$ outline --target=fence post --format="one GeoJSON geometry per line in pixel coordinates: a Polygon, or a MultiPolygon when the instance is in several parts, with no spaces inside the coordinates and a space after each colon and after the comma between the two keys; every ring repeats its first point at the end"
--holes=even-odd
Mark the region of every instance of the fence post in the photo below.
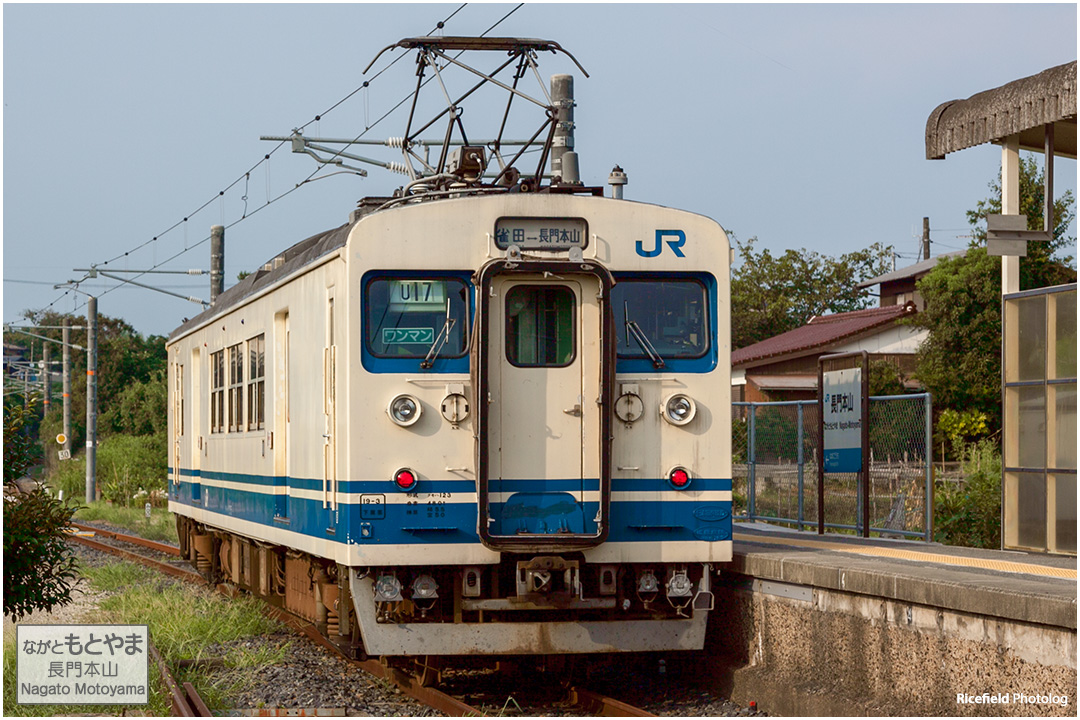
{"type": "Polygon", "coordinates": [[[928,391],[924,396],[926,465],[925,521],[925,542],[931,542],[933,537],[932,531],[934,515],[934,494],[932,452],[932,396],[928,391]]]}
{"type": "Polygon", "coordinates": [[[749,418],[748,441],[747,457],[748,473],[748,492],[747,509],[749,521],[754,521],[755,517],[755,502],[756,490],[755,486],[756,438],[755,424],[756,414],[756,404],[752,402],[749,405],[749,418]]]}
{"type": "Polygon", "coordinates": [[[803,403],[800,402],[797,406],[797,452],[798,474],[798,525],[800,530],[803,530],[804,518],[804,428],[803,403]]]}

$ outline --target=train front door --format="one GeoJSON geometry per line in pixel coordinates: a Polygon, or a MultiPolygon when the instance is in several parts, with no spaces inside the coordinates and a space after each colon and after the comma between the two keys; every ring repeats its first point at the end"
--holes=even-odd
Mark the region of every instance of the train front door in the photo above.
{"type": "Polygon", "coordinates": [[[485,298],[487,333],[482,333],[484,386],[488,399],[482,431],[486,434],[486,462],[480,477],[488,537],[497,545],[549,546],[593,544],[606,534],[606,504],[601,491],[607,448],[602,399],[604,353],[604,285],[598,275],[549,274],[510,274],[493,276],[485,298]]]}

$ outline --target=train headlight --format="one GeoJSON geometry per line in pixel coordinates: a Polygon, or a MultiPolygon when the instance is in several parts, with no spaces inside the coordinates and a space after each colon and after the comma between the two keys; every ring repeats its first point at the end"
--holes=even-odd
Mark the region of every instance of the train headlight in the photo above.
{"type": "Polygon", "coordinates": [[[661,414],[666,422],[676,426],[683,426],[692,421],[696,414],[696,404],[692,398],[684,394],[674,394],[665,399],[660,409],[661,414]]]}
{"type": "Polygon", "coordinates": [[[675,490],[685,490],[691,485],[692,477],[688,470],[682,467],[675,467],[668,473],[668,482],[675,490]]]}
{"type": "Polygon", "coordinates": [[[387,412],[393,422],[403,427],[407,427],[412,425],[417,422],[422,413],[422,405],[418,399],[408,394],[401,394],[394,397],[390,402],[387,408],[387,412]]]}
{"type": "Polygon", "coordinates": [[[412,600],[422,600],[438,598],[437,590],[438,586],[437,582],[429,575],[421,575],[416,578],[412,585],[412,600]]]}
{"type": "Polygon", "coordinates": [[[659,589],[659,584],[657,578],[652,570],[643,570],[639,572],[637,580],[637,589],[638,593],[656,593],[659,589]]]}
{"type": "Polygon", "coordinates": [[[403,599],[401,594],[402,584],[393,574],[379,575],[375,583],[375,602],[397,602],[403,599]]]}
{"type": "Polygon", "coordinates": [[[415,489],[418,479],[415,472],[409,468],[401,468],[394,473],[393,480],[398,489],[404,492],[409,492],[415,489]]]}
{"type": "Polygon", "coordinates": [[[692,595],[693,589],[693,583],[689,578],[685,570],[673,571],[666,587],[668,597],[688,597],[692,595]]]}

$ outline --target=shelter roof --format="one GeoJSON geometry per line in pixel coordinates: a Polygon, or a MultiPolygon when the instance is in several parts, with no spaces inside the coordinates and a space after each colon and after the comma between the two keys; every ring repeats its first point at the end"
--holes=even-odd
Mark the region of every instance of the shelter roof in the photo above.
{"type": "Polygon", "coordinates": [[[774,360],[786,356],[799,356],[809,354],[814,351],[823,351],[839,342],[891,326],[900,318],[916,312],[913,302],[905,305],[895,305],[815,317],[806,325],[732,352],[731,359],[732,366],[749,367],[760,364],[765,360],[774,360]]]}
{"type": "Polygon", "coordinates": [[[946,154],[986,143],[998,142],[1019,133],[1021,149],[1044,152],[1044,129],[1047,124],[1054,124],[1054,154],[1076,159],[1077,84],[1076,79],[1077,62],[1073,61],[974,95],[964,100],[952,100],[939,105],[929,116],[926,127],[925,144],[927,159],[943,159],[946,154]]]}

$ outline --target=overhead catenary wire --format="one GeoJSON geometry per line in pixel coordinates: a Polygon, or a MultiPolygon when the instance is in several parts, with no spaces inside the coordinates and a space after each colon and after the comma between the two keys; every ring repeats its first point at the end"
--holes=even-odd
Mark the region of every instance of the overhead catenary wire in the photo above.
{"type": "MultiPolygon", "coordinates": [[[[245,209],[240,218],[228,224],[222,223],[228,229],[249,218],[270,205],[286,197],[314,178],[322,168],[318,168],[299,183],[276,196],[271,195],[269,164],[270,157],[288,143],[284,141],[277,144],[257,162],[225,187],[181,219],[148,240],[97,265],[104,266],[126,257],[160,240],[169,233],[186,224],[191,219],[212,204],[215,199],[223,199],[226,193],[243,181],[245,185],[243,200],[245,209]],[[251,174],[262,165],[266,167],[267,202],[249,212],[247,211],[248,187],[251,174]]],[[[301,131],[320,120],[362,90],[366,88],[405,55],[395,59],[384,68],[325,110],[297,128],[301,131]]],[[[209,241],[209,235],[189,246],[185,235],[184,249],[162,261],[153,263],[151,270],[156,269],[197,248],[209,241]]],[[[464,2],[436,26],[429,34],[442,29],[446,23],[469,4],[464,2]]],[[[41,310],[45,313],[72,292],[68,289],[41,310]]],[[[113,290],[141,276],[136,275],[122,281],[119,285],[108,288],[98,293],[97,297],[107,294],[113,290]]],[[[520,4],[484,32],[489,32],[524,4],[520,4]]],[[[73,312],[78,312],[86,303],[76,306],[73,312]]],[[[84,282],[89,276],[75,283],[84,282]]]]}

